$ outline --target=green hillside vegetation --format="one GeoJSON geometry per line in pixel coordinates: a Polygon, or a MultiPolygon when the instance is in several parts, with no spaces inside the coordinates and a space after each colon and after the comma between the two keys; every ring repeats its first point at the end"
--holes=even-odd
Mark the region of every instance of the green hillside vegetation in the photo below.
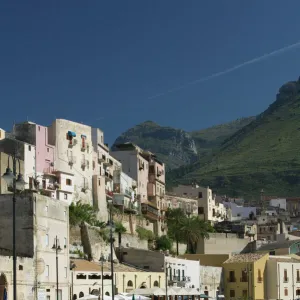
{"type": "Polygon", "coordinates": [[[196,182],[201,185],[213,187],[215,192],[229,194],[232,196],[242,196],[249,198],[258,195],[262,188],[268,194],[282,196],[300,196],[300,82],[296,81],[287,83],[281,87],[274,103],[270,105],[268,109],[224,141],[221,146],[208,156],[201,157],[197,163],[170,172],[168,177],[170,186],[179,183],[187,183],[196,182]]]}

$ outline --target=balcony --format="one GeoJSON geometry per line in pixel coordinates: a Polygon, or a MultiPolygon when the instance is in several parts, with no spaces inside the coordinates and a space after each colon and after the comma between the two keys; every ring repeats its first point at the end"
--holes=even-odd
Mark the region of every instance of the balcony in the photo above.
{"type": "Polygon", "coordinates": [[[81,165],[82,169],[85,169],[87,167],[88,161],[84,159],[81,160],[81,165]]]}
{"type": "Polygon", "coordinates": [[[164,171],[163,170],[159,170],[157,173],[157,177],[159,177],[163,175],[164,175],[164,171]]]}
{"type": "Polygon", "coordinates": [[[108,181],[112,181],[113,179],[113,175],[112,175],[106,171],[105,172],[104,174],[106,182],[108,181]]]}
{"type": "Polygon", "coordinates": [[[73,138],[69,138],[71,139],[68,139],[68,147],[71,148],[77,144],[77,139],[73,138]]]}
{"type": "Polygon", "coordinates": [[[112,199],[113,199],[114,194],[113,193],[113,192],[106,189],[106,194],[107,198],[112,199]]]}
{"type": "Polygon", "coordinates": [[[75,164],[76,162],[76,157],[74,156],[69,156],[68,159],[69,165],[71,166],[75,164]]]}
{"type": "Polygon", "coordinates": [[[98,163],[101,163],[106,161],[106,156],[102,154],[98,153],[98,163]]]}
{"type": "Polygon", "coordinates": [[[139,163],[139,170],[144,170],[145,166],[144,167],[144,162],[140,162],[142,163],[139,163]]]}
{"type": "Polygon", "coordinates": [[[81,151],[83,151],[83,152],[89,148],[89,144],[84,142],[85,143],[82,143],[81,147],[81,151]]]}
{"type": "Polygon", "coordinates": [[[246,275],[245,277],[241,277],[240,280],[240,282],[248,282],[248,279],[246,275]]]}
{"type": "Polygon", "coordinates": [[[235,283],[236,282],[236,278],[234,277],[230,277],[232,278],[229,278],[226,280],[230,283],[235,283]]]}
{"type": "Polygon", "coordinates": [[[43,170],[44,176],[48,176],[57,177],[56,173],[53,167],[47,167],[49,168],[44,168],[43,170]]]}
{"type": "Polygon", "coordinates": [[[155,207],[148,203],[142,203],[141,206],[142,214],[149,219],[157,221],[158,219],[159,221],[159,212],[158,208],[155,207]]]}

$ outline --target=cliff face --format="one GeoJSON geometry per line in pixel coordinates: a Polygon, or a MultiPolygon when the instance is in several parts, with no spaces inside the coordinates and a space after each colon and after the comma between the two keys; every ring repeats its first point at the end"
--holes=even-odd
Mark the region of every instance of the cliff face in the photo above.
{"type": "Polygon", "coordinates": [[[117,138],[112,148],[117,144],[128,142],[132,142],[144,149],[156,153],[159,159],[165,162],[168,169],[171,169],[195,162],[198,157],[198,151],[194,140],[190,134],[180,129],[176,129],[169,127],[163,127],[151,121],[147,121],[138,125],[137,125],[123,133],[122,135],[117,138]]]}

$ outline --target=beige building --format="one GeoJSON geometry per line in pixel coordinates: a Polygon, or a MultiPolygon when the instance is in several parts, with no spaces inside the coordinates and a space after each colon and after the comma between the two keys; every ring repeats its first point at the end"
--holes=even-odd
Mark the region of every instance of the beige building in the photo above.
{"type": "Polygon", "coordinates": [[[180,208],[188,215],[198,215],[198,202],[196,199],[192,199],[184,197],[179,197],[169,193],[165,195],[165,200],[167,207],[173,209],[180,208]]]}
{"type": "MultiPolygon", "coordinates": [[[[26,266],[18,266],[19,272],[23,268],[25,274],[23,278],[25,278],[24,286],[30,286],[23,299],[30,299],[32,295],[36,298],[39,292],[43,293],[50,299],[54,299],[56,292],[56,271],[59,275],[59,290],[60,299],[68,299],[69,294],[69,225],[68,206],[62,202],[37,194],[29,193],[25,193],[17,197],[16,216],[16,221],[17,225],[16,232],[16,248],[20,263],[22,265],[20,257],[33,259],[33,267],[30,261],[26,261],[26,266]],[[57,236],[61,251],[58,254],[58,270],[56,268],[56,255],[52,247],[57,236]]],[[[12,212],[11,207],[12,199],[12,195],[9,194],[5,195],[0,195],[0,243],[1,247],[0,251],[0,255],[11,256],[12,248],[12,212]]],[[[11,291],[11,282],[8,278],[8,291],[11,291]]],[[[2,266],[0,263],[0,274],[2,266]]],[[[8,299],[12,298],[9,295],[8,299]]]]}
{"type": "Polygon", "coordinates": [[[164,222],[165,212],[168,207],[165,198],[165,167],[164,163],[160,162],[153,153],[144,150],[132,143],[124,143],[126,144],[117,145],[115,150],[111,154],[122,163],[123,171],[136,181],[137,185],[137,199],[140,204],[142,214],[154,224],[154,230],[157,235],[161,235],[165,230],[165,226],[164,222]]]}
{"type": "MultiPolygon", "coordinates": [[[[114,264],[115,292],[118,293],[129,293],[138,288],[165,287],[165,276],[164,272],[150,272],[144,271],[122,264],[114,264]]],[[[100,263],[89,262],[89,261],[78,259],[71,260],[76,266],[71,277],[71,291],[73,285],[73,298],[76,294],[78,300],[78,298],[88,294],[101,295],[102,281],[102,269],[100,263]]],[[[110,262],[105,262],[103,265],[103,291],[104,295],[111,295],[112,290],[111,283],[111,275],[110,262]]]]}
{"type": "Polygon", "coordinates": [[[191,186],[180,185],[177,187],[173,188],[173,192],[178,196],[183,197],[197,199],[198,203],[198,215],[202,215],[203,219],[213,222],[220,222],[226,219],[226,213],[227,215],[226,209],[222,203],[217,203],[216,199],[216,195],[214,195],[209,187],[206,188],[202,187],[197,186],[199,185],[191,186]]]}

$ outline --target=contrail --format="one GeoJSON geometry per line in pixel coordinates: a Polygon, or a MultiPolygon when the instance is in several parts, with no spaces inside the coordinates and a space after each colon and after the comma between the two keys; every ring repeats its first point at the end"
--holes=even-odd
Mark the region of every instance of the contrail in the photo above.
{"type": "Polygon", "coordinates": [[[287,51],[297,47],[300,46],[300,41],[298,41],[298,42],[273,51],[269,53],[263,55],[237,65],[227,69],[210,75],[190,82],[177,87],[155,95],[148,98],[148,99],[152,99],[166,95],[166,94],[174,92],[185,88],[191,85],[192,85],[210,80],[217,77],[227,74],[251,64],[264,60],[272,56],[283,53],[287,51]]]}

